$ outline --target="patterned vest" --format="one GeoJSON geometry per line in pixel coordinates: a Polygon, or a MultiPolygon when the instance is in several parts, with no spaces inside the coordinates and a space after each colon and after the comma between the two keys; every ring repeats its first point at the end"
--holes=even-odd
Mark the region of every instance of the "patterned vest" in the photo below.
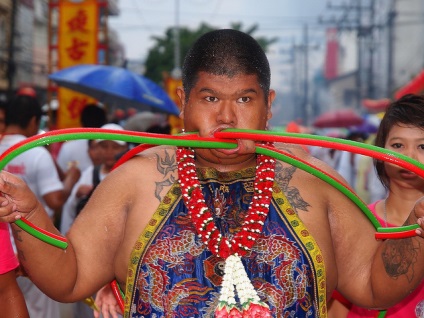
{"type": "MultiPolygon", "coordinates": [[[[212,317],[218,301],[223,272],[224,260],[212,254],[204,245],[196,233],[181,197],[181,191],[177,181],[170,189],[147,226],[138,239],[132,252],[127,279],[127,287],[125,299],[125,317],[212,317]]],[[[269,213],[263,228],[263,232],[250,253],[242,259],[246,272],[262,300],[269,305],[273,317],[327,317],[326,308],[326,292],[325,271],[322,254],[317,244],[291,207],[280,188],[274,183],[274,191],[269,213]]],[[[207,205],[214,211],[215,223],[224,235],[231,237],[241,226],[253,194],[254,168],[249,168],[236,172],[222,173],[212,169],[198,169],[198,174],[207,205]]]]}

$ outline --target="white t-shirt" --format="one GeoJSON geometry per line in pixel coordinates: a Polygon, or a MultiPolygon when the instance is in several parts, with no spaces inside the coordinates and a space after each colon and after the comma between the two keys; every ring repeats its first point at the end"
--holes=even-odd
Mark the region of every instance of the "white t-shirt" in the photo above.
{"type": "MultiPolygon", "coordinates": [[[[91,165],[81,173],[81,175],[78,181],[74,186],[71,193],[62,210],[61,225],[60,231],[64,236],[68,232],[75,219],[76,215],[76,207],[79,200],[76,196],[78,189],[81,185],[93,185],[93,170],[95,166],[91,165]]],[[[102,173],[100,168],[99,178],[101,182],[106,176],[106,174],[102,173]]]]}
{"type": "MultiPolygon", "coordinates": [[[[43,196],[49,193],[61,190],[63,189],[63,185],[60,179],[52,157],[46,148],[42,147],[36,147],[23,152],[13,159],[6,165],[4,170],[18,176],[24,180],[39,200],[45,207],[50,216],[53,216],[53,211],[48,208],[43,198],[43,196]]],[[[0,142],[0,153],[3,153],[12,146],[26,139],[26,136],[14,134],[15,135],[5,135],[0,142]]]]}
{"type": "MultiPolygon", "coordinates": [[[[37,147],[28,150],[20,154],[12,160],[6,165],[5,170],[18,176],[24,180],[37,197],[39,201],[43,204],[48,214],[53,217],[53,212],[45,203],[43,196],[49,193],[63,189],[63,185],[60,179],[52,157],[48,150],[43,147],[37,147]]],[[[26,277],[18,277],[17,281],[24,295],[30,317],[56,318],[60,316],[60,305],[43,293],[26,277]]],[[[5,135],[0,142],[0,153],[4,153],[9,148],[17,143],[26,139],[24,135],[5,135]]],[[[15,249],[14,240],[12,241],[15,249]]]]}
{"type": "Polygon", "coordinates": [[[91,159],[88,153],[88,140],[82,139],[80,140],[71,140],[64,143],[61,147],[58,154],[57,162],[62,171],[66,172],[69,168],[69,164],[73,162],[77,162],[77,167],[82,171],[88,168],[92,163],[91,159]]]}
{"type": "Polygon", "coordinates": [[[336,169],[339,174],[343,177],[352,188],[355,188],[357,170],[356,161],[356,155],[353,153],[346,151],[341,151],[338,165],[336,169]]]}

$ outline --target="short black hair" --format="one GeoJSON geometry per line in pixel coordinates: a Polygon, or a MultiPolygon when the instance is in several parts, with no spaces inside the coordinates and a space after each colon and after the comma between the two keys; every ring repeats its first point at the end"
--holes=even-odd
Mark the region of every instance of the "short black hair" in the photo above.
{"type": "Polygon", "coordinates": [[[15,95],[7,104],[5,110],[5,120],[6,126],[12,125],[16,125],[23,129],[27,128],[32,118],[35,117],[37,123],[39,123],[42,115],[42,109],[40,104],[38,100],[32,96],[24,95],[15,95]]]}
{"type": "Polygon", "coordinates": [[[93,128],[99,128],[107,123],[107,115],[105,109],[97,104],[87,104],[83,109],[81,112],[80,116],[80,120],[82,127],[93,128]]]}
{"type": "Polygon", "coordinates": [[[187,100],[192,89],[195,85],[198,79],[198,72],[204,72],[216,75],[224,75],[230,77],[241,74],[252,75],[256,75],[259,83],[264,93],[267,101],[270,86],[271,74],[268,60],[264,51],[257,41],[249,35],[240,31],[229,29],[222,29],[209,32],[199,38],[190,49],[185,57],[182,70],[182,80],[185,94],[187,100]]]}
{"type": "MultiPolygon", "coordinates": [[[[380,123],[376,136],[374,145],[384,148],[389,132],[394,125],[402,124],[416,127],[424,130],[424,96],[422,95],[408,94],[391,103],[386,110],[384,115],[380,123]]],[[[389,187],[389,178],[386,173],[383,161],[374,160],[375,167],[379,178],[383,185],[388,189],[389,187]]]]}

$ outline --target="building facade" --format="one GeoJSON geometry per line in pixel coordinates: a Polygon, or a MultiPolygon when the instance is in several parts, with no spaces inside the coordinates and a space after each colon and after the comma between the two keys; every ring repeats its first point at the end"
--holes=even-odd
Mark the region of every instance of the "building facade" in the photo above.
{"type": "MultiPolygon", "coordinates": [[[[29,86],[34,88],[43,104],[47,98],[49,66],[49,60],[51,52],[51,37],[55,38],[55,26],[51,27],[49,19],[50,15],[51,4],[66,0],[0,0],[0,100],[5,99],[21,87],[29,86]]],[[[124,57],[123,48],[115,31],[105,27],[98,36],[104,39],[108,52],[102,55],[102,63],[112,64],[123,63],[124,57]]],[[[107,22],[107,16],[119,14],[118,0],[105,0],[105,9],[100,11],[102,15],[99,20],[107,22]]]]}

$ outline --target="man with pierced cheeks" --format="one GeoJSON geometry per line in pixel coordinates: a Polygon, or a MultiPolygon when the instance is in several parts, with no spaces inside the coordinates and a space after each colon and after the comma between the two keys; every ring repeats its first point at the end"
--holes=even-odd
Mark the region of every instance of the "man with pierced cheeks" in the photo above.
{"type": "MultiPolygon", "coordinates": [[[[294,166],[256,153],[254,141],[239,139],[235,149],[178,148],[169,146],[159,146],[148,149],[110,173],[101,183],[67,235],[69,247],[64,251],[44,243],[22,231],[13,222],[18,218],[23,218],[48,231],[58,233],[40,204],[22,181],[5,172],[0,174],[0,221],[12,223],[21,259],[31,278],[45,293],[62,302],[73,302],[87,297],[115,278],[125,294],[125,317],[226,317],[229,313],[251,317],[258,314],[264,317],[326,317],[326,303],[335,288],[354,304],[370,308],[386,308],[409,294],[421,281],[424,275],[423,201],[417,202],[406,224],[419,224],[416,237],[396,240],[376,240],[374,227],[356,205],[329,184],[294,166]]],[[[186,130],[208,138],[227,128],[262,130],[267,128],[275,93],[270,87],[270,69],[265,53],[252,37],[236,30],[218,30],[203,35],[193,46],[185,58],[183,69],[183,87],[177,90],[182,104],[181,115],[186,130]]],[[[340,178],[333,169],[312,157],[299,146],[287,144],[275,144],[278,148],[314,165],[331,175],[340,178]]]]}

